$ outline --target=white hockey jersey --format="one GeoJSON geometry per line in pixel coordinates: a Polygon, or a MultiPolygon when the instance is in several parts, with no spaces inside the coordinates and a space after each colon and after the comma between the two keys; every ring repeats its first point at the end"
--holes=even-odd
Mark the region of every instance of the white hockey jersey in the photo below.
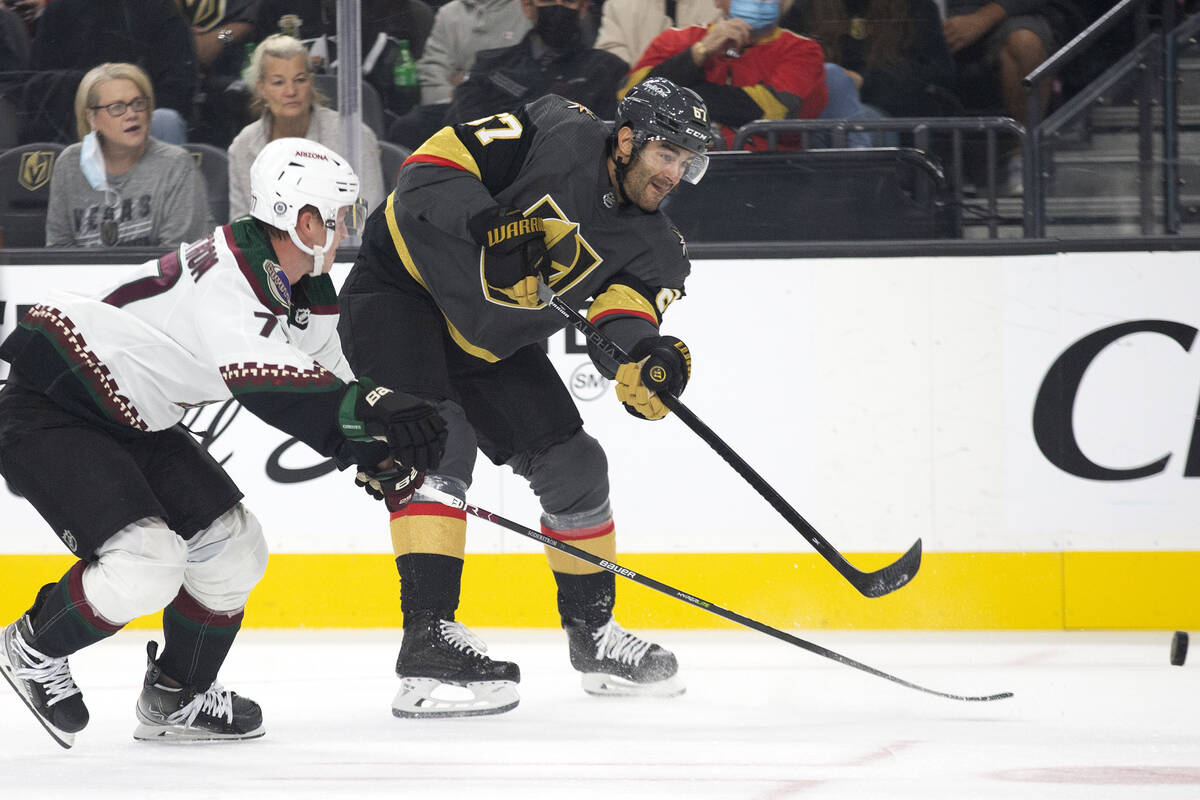
{"type": "Polygon", "coordinates": [[[336,331],[338,301],[329,276],[305,277],[293,288],[278,265],[268,240],[251,219],[218,228],[211,235],[134,269],[120,284],[92,298],[58,291],[26,313],[17,330],[0,347],[0,356],[11,362],[18,381],[46,393],[67,408],[121,425],[153,432],[179,423],[188,409],[234,398],[272,425],[304,440],[324,455],[331,455],[344,439],[338,424],[339,403],[353,376],[342,354],[336,331]]]}

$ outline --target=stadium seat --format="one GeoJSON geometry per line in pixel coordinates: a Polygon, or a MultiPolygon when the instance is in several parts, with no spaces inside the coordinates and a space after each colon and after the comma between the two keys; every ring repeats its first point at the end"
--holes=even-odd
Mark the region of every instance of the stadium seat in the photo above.
{"type": "MultiPolygon", "coordinates": [[[[368,83],[360,82],[361,90],[361,108],[363,121],[381,140],[385,132],[382,101],[376,89],[368,83]]],[[[323,73],[313,75],[314,84],[315,88],[328,97],[332,108],[338,109],[338,76],[334,74],[323,73]]]]}
{"type": "Polygon", "coordinates": [[[399,171],[404,162],[411,154],[411,150],[401,145],[386,141],[380,139],[379,144],[381,160],[381,173],[383,177],[385,194],[391,191],[394,186],[399,171]]]}
{"type": "Polygon", "coordinates": [[[707,173],[698,185],[684,185],[664,203],[664,209],[689,242],[763,242],[957,238],[960,234],[957,217],[942,211],[946,183],[941,168],[922,152],[907,147],[758,152],[734,151],[712,153],[707,173]]]}
{"type": "Polygon", "coordinates": [[[46,218],[51,176],[55,162],[65,145],[51,142],[37,142],[12,147],[0,154],[0,227],[5,247],[44,247],[46,218]]]}
{"type": "Polygon", "coordinates": [[[184,147],[193,157],[205,180],[210,210],[215,224],[222,225],[229,223],[228,156],[226,151],[213,145],[198,143],[188,143],[184,147]]]}

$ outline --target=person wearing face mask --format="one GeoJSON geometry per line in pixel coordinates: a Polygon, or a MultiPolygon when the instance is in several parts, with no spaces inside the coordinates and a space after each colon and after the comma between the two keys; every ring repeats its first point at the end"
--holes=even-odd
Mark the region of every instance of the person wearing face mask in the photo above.
{"type": "Polygon", "coordinates": [[[77,560],[63,575],[39,589],[30,609],[4,628],[0,640],[0,673],[55,741],[69,748],[90,717],[68,657],[109,637],[139,616],[162,610],[163,651],[151,640],[144,683],[136,704],[134,739],[158,742],[243,740],[265,734],[259,704],[222,687],[216,677],[237,635],[250,592],[264,574],[268,555],[263,531],[231,477],[181,424],[187,409],[235,399],[250,412],[343,467],[358,465],[360,486],[392,508],[404,507],[425,470],[437,465],[444,441],[444,423],[430,404],[354,376],[343,357],[336,333],[336,292],[326,270],[358,200],[358,176],[336,153],[308,139],[286,138],[268,143],[251,167],[252,214],[133,269],[123,282],[92,297],[54,289],[25,315],[0,348],[12,370],[0,393],[0,474],[34,506],[77,560]]]}
{"type": "Polygon", "coordinates": [[[590,0],[521,0],[522,9],[533,27],[515,46],[479,52],[467,79],[456,88],[444,120],[446,124],[454,124],[506,110],[512,110],[544,95],[553,94],[581,103],[603,118],[611,118],[616,109],[616,93],[628,64],[610,53],[584,46],[584,24],[590,0]]]}
{"type": "Polygon", "coordinates": [[[715,24],[665,30],[651,42],[628,76],[621,94],[648,77],[662,76],[697,92],[707,103],[712,121],[718,124],[728,147],[738,127],[757,119],[818,118],[829,101],[822,48],[814,41],[778,27],[781,12],[791,6],[791,0],[714,0],[715,6],[726,16],[715,24]]]}
{"type": "Polygon", "coordinates": [[[161,142],[149,134],[156,98],[148,75],[136,65],[125,63],[103,63],[85,73],[75,96],[76,125],[81,142],[68,146],[58,159],[51,178],[46,221],[46,245],[53,247],[144,246],[173,247],[202,235],[213,225],[204,179],[189,153],[181,147],[161,142]]]}

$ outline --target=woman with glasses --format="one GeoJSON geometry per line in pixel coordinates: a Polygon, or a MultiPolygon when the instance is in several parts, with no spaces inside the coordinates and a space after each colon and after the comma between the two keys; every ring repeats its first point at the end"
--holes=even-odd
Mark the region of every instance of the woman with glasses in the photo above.
{"type": "Polygon", "coordinates": [[[75,118],[81,142],[68,146],[56,161],[51,181],[46,226],[46,246],[86,247],[117,246],[174,247],[203,235],[213,226],[204,181],[191,155],[180,146],[167,144],[150,136],[150,123],[154,108],[154,92],[147,74],[136,65],[125,63],[104,63],[92,69],[83,77],[75,96],[75,118]]]}
{"type": "MultiPolygon", "coordinates": [[[[298,137],[313,140],[344,156],[345,150],[339,113],[327,106],[327,99],[313,84],[308,51],[300,40],[284,34],[267,36],[256,48],[243,76],[254,95],[254,104],[261,112],[260,118],[240,131],[229,147],[229,213],[231,221],[250,213],[249,166],[268,142],[285,137],[298,137]]],[[[362,123],[362,198],[370,210],[383,201],[384,193],[379,148],[374,132],[362,123]]]]}

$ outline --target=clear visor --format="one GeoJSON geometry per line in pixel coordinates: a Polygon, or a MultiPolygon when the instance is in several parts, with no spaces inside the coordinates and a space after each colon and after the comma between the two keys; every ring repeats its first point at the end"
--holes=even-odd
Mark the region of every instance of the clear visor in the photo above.
{"type": "Polygon", "coordinates": [[[324,220],[325,227],[343,237],[360,237],[363,232],[367,215],[367,206],[365,200],[360,198],[352,205],[339,207],[334,218],[324,220]]]}
{"type": "Polygon", "coordinates": [[[706,172],[709,162],[708,155],[686,149],[660,138],[653,138],[648,141],[659,145],[653,148],[653,152],[644,152],[644,156],[650,158],[654,167],[659,168],[667,167],[682,170],[681,180],[693,185],[698,183],[706,172]]]}

